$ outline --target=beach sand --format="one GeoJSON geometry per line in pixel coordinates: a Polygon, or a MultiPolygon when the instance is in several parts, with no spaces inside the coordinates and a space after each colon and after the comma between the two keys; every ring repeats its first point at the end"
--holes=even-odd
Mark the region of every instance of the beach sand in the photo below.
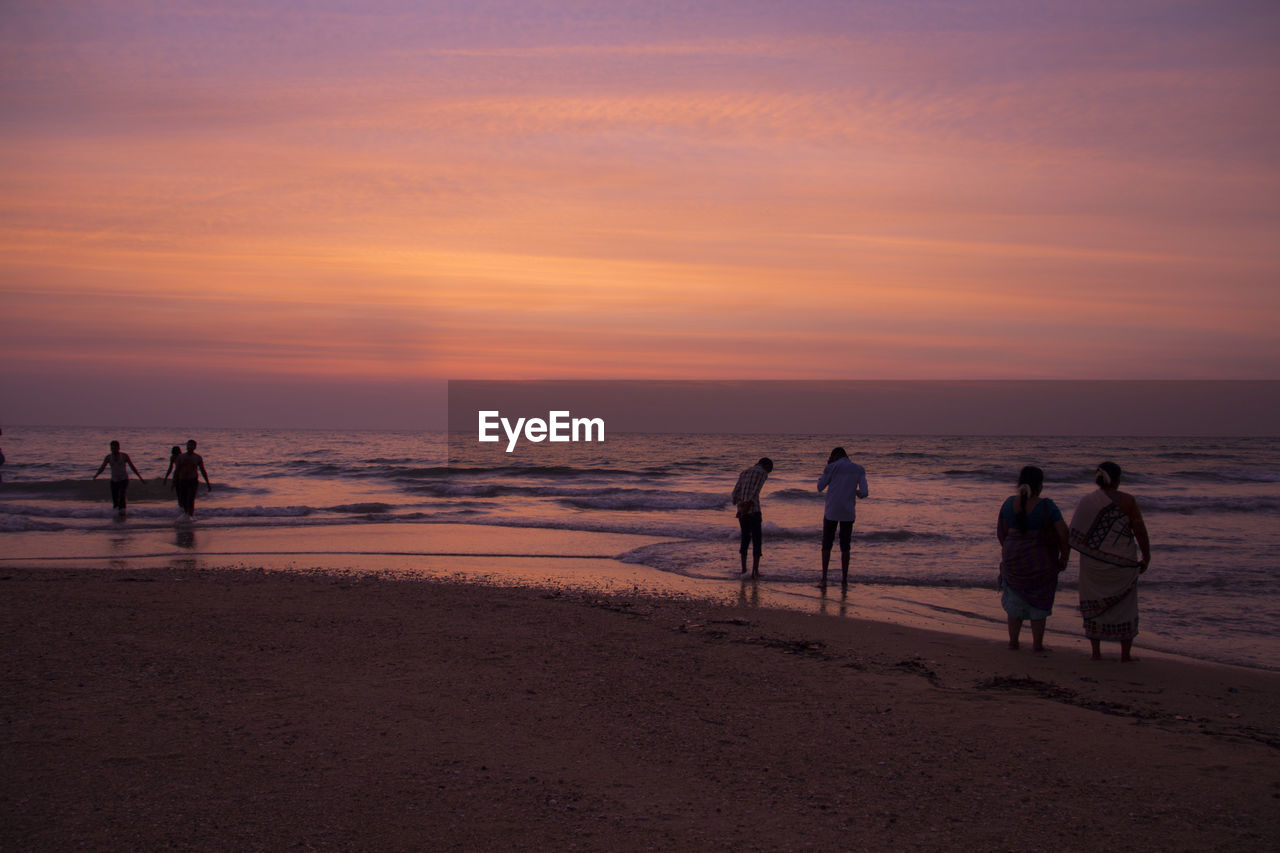
{"type": "Polygon", "coordinates": [[[1129,665],[1088,661],[1085,641],[1060,642],[1049,655],[1009,651],[998,641],[836,616],[714,604],[692,599],[505,587],[350,573],[154,568],[120,570],[6,566],[0,573],[5,770],[0,785],[0,848],[7,850],[572,849],[1271,850],[1280,836],[1280,674],[1151,656],[1129,665]]]}

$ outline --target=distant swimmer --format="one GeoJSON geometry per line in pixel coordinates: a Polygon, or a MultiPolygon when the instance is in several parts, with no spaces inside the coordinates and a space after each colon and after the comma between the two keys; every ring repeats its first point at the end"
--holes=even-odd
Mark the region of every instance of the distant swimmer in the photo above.
{"type": "Polygon", "coordinates": [[[180,506],[189,518],[194,516],[195,499],[199,483],[199,476],[203,476],[208,491],[211,491],[211,485],[201,456],[195,452],[198,443],[194,440],[188,440],[186,444],[186,452],[178,456],[174,466],[174,480],[180,506]]]}
{"type": "Polygon", "coordinates": [[[774,466],[771,459],[764,457],[751,467],[741,472],[732,494],[732,502],[736,505],[741,534],[740,554],[741,558],[741,573],[745,574],[747,569],[747,556],[749,543],[753,551],[752,578],[758,577],[762,550],[762,511],[760,499],[761,490],[774,466]]]}
{"type": "Polygon", "coordinates": [[[830,558],[838,527],[840,540],[842,568],[842,586],[847,587],[850,561],[852,528],[856,517],[856,499],[868,497],[869,492],[865,469],[851,460],[843,447],[836,447],[831,452],[826,466],[817,483],[818,492],[826,491],[822,544],[822,576],[820,587],[826,589],[830,558]]]}
{"type": "Polygon", "coordinates": [[[176,465],[178,459],[182,453],[181,447],[174,445],[171,449],[171,454],[168,467],[162,480],[162,483],[167,483],[170,474],[174,472],[176,465]]]}
{"type": "MultiPolygon", "coordinates": [[[[175,471],[178,459],[182,455],[182,450],[180,446],[174,445],[171,449],[171,454],[168,467],[162,480],[162,483],[168,483],[170,474],[175,471]]],[[[176,495],[177,487],[176,478],[171,485],[176,495]]],[[[181,500],[179,504],[181,509],[181,500]]]]}
{"type": "Polygon", "coordinates": [[[127,507],[128,470],[132,469],[134,474],[141,483],[145,483],[128,454],[120,452],[120,445],[119,441],[114,440],[109,443],[110,453],[105,456],[103,461],[92,479],[96,479],[109,465],[111,469],[110,482],[110,489],[113,506],[117,512],[123,514],[127,507]]]}

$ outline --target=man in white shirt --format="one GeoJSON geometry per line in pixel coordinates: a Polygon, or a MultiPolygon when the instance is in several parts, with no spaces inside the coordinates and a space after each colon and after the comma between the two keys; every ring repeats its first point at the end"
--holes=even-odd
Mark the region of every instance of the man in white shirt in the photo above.
{"type": "Polygon", "coordinates": [[[852,527],[856,517],[856,498],[866,498],[869,492],[864,468],[850,460],[843,446],[832,449],[826,468],[818,480],[817,488],[820,493],[826,490],[822,546],[822,576],[820,587],[826,589],[829,563],[837,528],[839,528],[842,565],[842,587],[847,588],[851,546],[852,527]]]}

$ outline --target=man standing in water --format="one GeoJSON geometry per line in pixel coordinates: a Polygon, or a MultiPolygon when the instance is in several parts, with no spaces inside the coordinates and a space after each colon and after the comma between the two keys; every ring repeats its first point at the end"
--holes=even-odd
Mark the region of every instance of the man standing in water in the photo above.
{"type": "Polygon", "coordinates": [[[817,483],[817,489],[820,493],[826,490],[822,545],[822,576],[820,587],[826,589],[829,563],[837,527],[839,527],[842,567],[842,587],[847,588],[850,559],[852,527],[856,516],[856,498],[867,498],[869,491],[864,468],[850,460],[843,446],[832,449],[826,468],[817,483]]]}
{"type": "Polygon", "coordinates": [[[174,467],[174,481],[179,504],[189,518],[194,516],[195,497],[198,490],[199,475],[203,475],[208,492],[212,490],[201,456],[195,452],[198,443],[194,440],[188,440],[186,444],[186,452],[177,457],[174,467]]]}
{"type": "Polygon", "coordinates": [[[763,485],[774,466],[772,460],[766,457],[760,459],[755,465],[741,472],[732,494],[732,502],[737,506],[737,516],[741,531],[741,573],[746,574],[748,545],[751,544],[753,551],[752,578],[758,577],[762,548],[762,510],[760,500],[760,493],[763,485]]]}
{"type": "Polygon", "coordinates": [[[92,479],[96,479],[109,464],[111,468],[110,489],[113,506],[116,511],[123,516],[127,507],[128,470],[132,469],[140,483],[145,483],[128,454],[120,452],[120,443],[116,439],[109,443],[110,453],[105,456],[103,461],[92,479]]]}

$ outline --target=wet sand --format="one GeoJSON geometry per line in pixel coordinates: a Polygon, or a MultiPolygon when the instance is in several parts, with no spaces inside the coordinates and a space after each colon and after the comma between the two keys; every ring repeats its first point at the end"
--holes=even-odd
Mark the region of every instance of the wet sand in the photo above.
{"type": "MultiPolygon", "coordinates": [[[[817,588],[818,566],[815,553],[809,582],[796,582],[794,570],[777,577],[767,561],[760,584],[741,583],[735,541],[726,540],[721,558],[695,576],[681,575],[627,560],[629,552],[669,540],[663,537],[604,532],[458,523],[223,526],[215,520],[175,524],[130,518],[125,522],[76,531],[6,533],[0,556],[0,572],[8,566],[124,570],[166,568],[191,571],[222,569],[379,573],[387,576],[452,580],[489,585],[550,587],[586,593],[693,597],[712,602],[864,619],[1003,641],[1006,621],[994,586],[911,586],[859,582],[862,572],[898,574],[885,566],[858,565],[852,572],[850,594],[841,596],[837,583],[824,592],[817,588]]],[[[1178,656],[1179,650],[1198,659],[1272,669],[1280,665],[1280,640],[1255,633],[1242,642],[1198,648],[1174,633],[1176,624],[1147,617],[1136,645],[1145,656],[1178,656]]],[[[1073,592],[1063,592],[1048,625],[1048,642],[1072,648],[1084,646],[1073,592]]]]}
{"type": "Polygon", "coordinates": [[[789,849],[1070,850],[1271,849],[1280,827],[1280,674],[1151,656],[1130,665],[1090,662],[1080,642],[1042,656],[1005,650],[1001,641],[819,614],[715,603],[685,596],[510,587],[346,572],[144,567],[119,570],[6,566],[0,570],[6,768],[0,793],[0,849],[94,849],[789,849]]]}

